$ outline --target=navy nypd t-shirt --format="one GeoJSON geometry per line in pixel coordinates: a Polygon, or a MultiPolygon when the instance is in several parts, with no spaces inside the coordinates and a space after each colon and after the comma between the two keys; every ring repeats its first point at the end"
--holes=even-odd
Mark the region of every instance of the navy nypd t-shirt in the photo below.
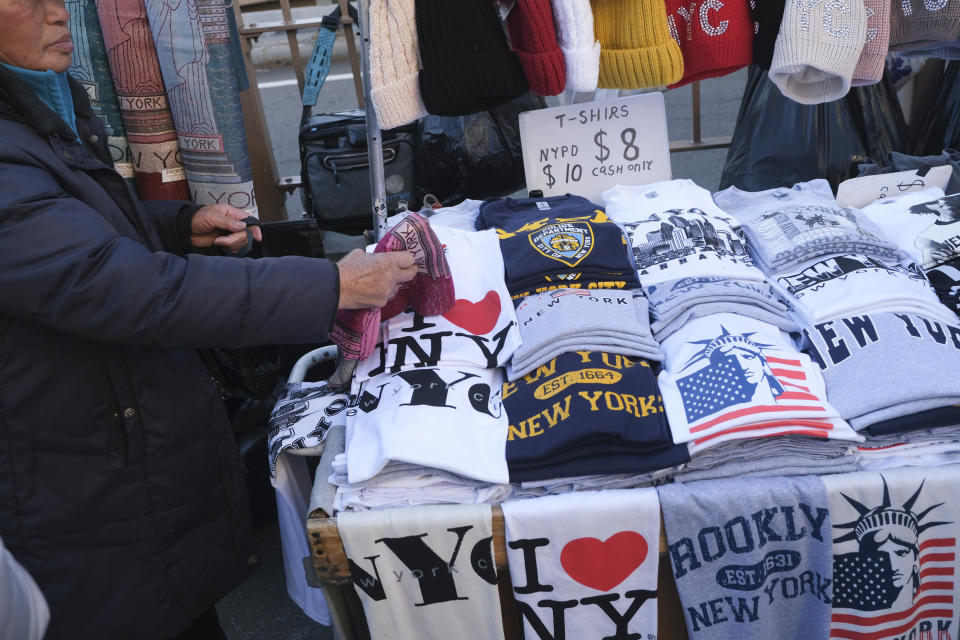
{"type": "Polygon", "coordinates": [[[482,204],[477,226],[485,228],[496,227],[503,255],[507,285],[513,297],[564,287],[592,289],[616,288],[638,288],[639,284],[625,234],[617,224],[607,218],[602,208],[579,196],[566,195],[549,198],[491,200],[482,204]]]}
{"type": "Polygon", "coordinates": [[[506,451],[511,482],[533,481],[576,476],[621,473],[642,473],[665,468],[689,461],[686,445],[673,445],[651,365],[646,360],[597,351],[577,351],[560,355],[517,381],[504,383],[503,402],[510,423],[506,451]]]}

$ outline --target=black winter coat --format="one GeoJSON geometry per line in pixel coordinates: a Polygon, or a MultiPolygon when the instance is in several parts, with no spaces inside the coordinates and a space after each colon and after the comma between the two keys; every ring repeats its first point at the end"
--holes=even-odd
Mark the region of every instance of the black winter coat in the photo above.
{"type": "Polygon", "coordinates": [[[183,254],[177,235],[194,209],[186,203],[140,203],[110,164],[105,132],[79,84],[72,83],[80,139],[13,74],[0,66],[0,537],[33,576],[48,599],[52,615],[47,639],[146,640],[173,636],[245,578],[252,549],[244,474],[223,406],[193,348],[323,341],[338,301],[337,269],[328,261],[297,257],[257,260],[183,254]]]}

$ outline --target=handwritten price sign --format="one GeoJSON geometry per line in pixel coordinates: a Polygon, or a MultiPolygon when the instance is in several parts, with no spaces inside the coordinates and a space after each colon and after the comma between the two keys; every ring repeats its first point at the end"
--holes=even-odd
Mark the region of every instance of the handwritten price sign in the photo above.
{"type": "Polygon", "coordinates": [[[606,189],[617,184],[634,185],[672,179],[664,102],[662,93],[649,93],[614,100],[571,105],[522,113],[519,120],[527,189],[541,189],[545,196],[574,193],[600,203],[600,194],[606,189]]]}

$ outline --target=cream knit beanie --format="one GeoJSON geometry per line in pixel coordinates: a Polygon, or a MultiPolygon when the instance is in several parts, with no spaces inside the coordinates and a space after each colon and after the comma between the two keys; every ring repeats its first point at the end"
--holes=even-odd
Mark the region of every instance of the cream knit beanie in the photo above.
{"type": "Polygon", "coordinates": [[[594,35],[594,20],[589,0],[552,0],[557,39],[564,56],[567,77],[566,88],[582,92],[591,92],[597,89],[601,45],[594,35]]]}
{"type": "Polygon", "coordinates": [[[369,8],[371,96],[380,128],[391,129],[408,123],[427,115],[418,84],[419,62],[414,0],[371,0],[369,8]]]}
{"type": "Polygon", "coordinates": [[[867,26],[866,43],[856,67],[851,86],[860,86],[874,84],[881,80],[888,50],[890,31],[890,0],[864,0],[867,16],[867,26]]]}
{"type": "Polygon", "coordinates": [[[779,34],[776,41],[769,77],[785,96],[803,104],[817,104],[836,100],[846,95],[849,90],[854,72],[866,40],[867,16],[863,0],[787,0],[779,34]]]}

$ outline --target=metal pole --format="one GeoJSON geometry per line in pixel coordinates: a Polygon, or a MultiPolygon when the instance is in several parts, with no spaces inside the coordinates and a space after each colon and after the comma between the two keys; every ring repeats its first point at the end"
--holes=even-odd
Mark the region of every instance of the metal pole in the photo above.
{"type": "Polygon", "coordinates": [[[370,44],[369,11],[368,3],[363,0],[357,0],[357,6],[360,19],[361,39],[361,52],[365,105],[368,152],[368,160],[370,168],[370,183],[373,206],[373,228],[375,239],[379,240],[386,230],[386,200],[382,145],[382,139],[371,95],[370,68],[370,59],[369,52],[370,44]]]}

